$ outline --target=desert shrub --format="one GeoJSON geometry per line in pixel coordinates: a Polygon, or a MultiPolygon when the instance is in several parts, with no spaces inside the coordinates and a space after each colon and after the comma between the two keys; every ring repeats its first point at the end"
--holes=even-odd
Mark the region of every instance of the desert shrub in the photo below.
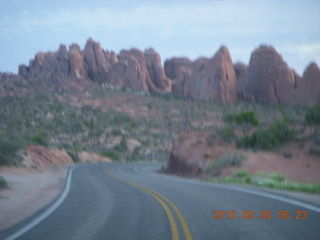
{"type": "Polygon", "coordinates": [[[136,147],[130,156],[127,157],[128,161],[137,161],[141,159],[140,155],[140,151],[141,147],[136,147]]]}
{"type": "Polygon", "coordinates": [[[251,181],[251,177],[249,173],[245,170],[239,169],[241,170],[236,170],[233,175],[234,179],[235,182],[244,183],[250,183],[251,181]]]}
{"type": "Polygon", "coordinates": [[[46,146],[44,147],[48,146],[48,144],[46,134],[42,133],[36,135],[34,135],[30,137],[30,141],[36,144],[43,146],[46,146]]]}
{"type": "Polygon", "coordinates": [[[314,155],[315,156],[320,157],[320,149],[319,149],[315,147],[310,147],[309,152],[310,155],[314,155]]]}
{"type": "Polygon", "coordinates": [[[236,114],[228,114],[225,118],[226,121],[238,124],[242,124],[245,123],[253,125],[258,125],[259,123],[259,122],[255,115],[253,111],[246,111],[236,114]]]}
{"type": "Polygon", "coordinates": [[[283,151],[283,156],[286,158],[292,158],[292,152],[288,151],[284,152],[283,151]]]}
{"type": "Polygon", "coordinates": [[[234,133],[234,129],[232,127],[228,126],[225,127],[218,130],[218,135],[220,138],[221,139],[225,141],[231,141],[236,138],[236,134],[234,133]]]}
{"type": "Polygon", "coordinates": [[[3,177],[1,175],[0,178],[0,189],[6,188],[7,187],[7,183],[3,177]]]}
{"type": "Polygon", "coordinates": [[[203,168],[203,172],[207,174],[209,173],[213,176],[219,176],[221,174],[222,170],[222,168],[217,166],[217,163],[214,161],[212,161],[208,160],[204,169],[203,168]]]}
{"type": "Polygon", "coordinates": [[[114,136],[121,135],[122,133],[121,129],[115,128],[116,129],[112,129],[111,134],[114,136]]]}
{"type": "Polygon", "coordinates": [[[284,120],[274,123],[269,129],[263,130],[258,130],[254,132],[251,136],[245,136],[237,140],[237,147],[249,147],[253,148],[257,147],[258,148],[270,150],[275,148],[279,146],[281,144],[290,141],[294,139],[296,135],[296,131],[292,129],[290,129],[288,120],[284,120]]]}
{"type": "Polygon", "coordinates": [[[78,152],[70,150],[68,150],[67,153],[71,158],[72,159],[74,163],[80,163],[81,161],[80,157],[79,156],[78,152]]]}
{"type": "Polygon", "coordinates": [[[236,152],[227,152],[225,153],[216,160],[216,165],[221,167],[234,166],[240,166],[243,161],[245,160],[245,156],[244,155],[240,153],[235,151],[236,152]]]}
{"type": "Polygon", "coordinates": [[[204,169],[205,174],[206,173],[210,173],[215,176],[217,176],[221,174],[222,168],[230,166],[240,166],[243,161],[245,160],[245,156],[238,152],[227,152],[222,155],[218,157],[215,161],[212,161],[208,160],[204,169]]]}
{"type": "Polygon", "coordinates": [[[320,124],[320,104],[316,104],[316,105],[308,109],[306,114],[305,116],[305,120],[307,124],[313,124],[317,125],[320,124]]]}
{"type": "Polygon", "coordinates": [[[102,151],[100,154],[103,156],[110,158],[116,161],[119,161],[121,158],[121,154],[118,152],[114,150],[105,150],[107,151],[102,151]]]}
{"type": "Polygon", "coordinates": [[[209,134],[206,138],[206,142],[209,147],[213,146],[214,140],[216,137],[217,136],[213,133],[209,134]]]}
{"type": "Polygon", "coordinates": [[[122,135],[120,143],[114,147],[115,150],[121,152],[126,152],[128,150],[127,139],[125,135],[122,135]]]}
{"type": "Polygon", "coordinates": [[[3,138],[0,135],[0,166],[3,165],[9,165],[16,164],[15,157],[16,159],[16,153],[21,147],[22,149],[22,145],[17,139],[3,138]]]}
{"type": "Polygon", "coordinates": [[[270,178],[276,182],[284,182],[285,180],[285,176],[281,173],[271,173],[270,178]]]}

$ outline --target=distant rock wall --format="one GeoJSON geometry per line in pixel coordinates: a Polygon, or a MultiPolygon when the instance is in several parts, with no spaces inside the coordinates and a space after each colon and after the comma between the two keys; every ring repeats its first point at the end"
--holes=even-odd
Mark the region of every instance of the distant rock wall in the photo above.
{"type": "MultiPolygon", "coordinates": [[[[28,66],[23,65],[19,66],[19,75],[23,81],[48,84],[60,87],[63,83],[74,82],[98,83],[121,88],[127,88],[132,90],[156,93],[170,93],[190,99],[209,101],[236,102],[239,98],[247,101],[268,103],[272,104],[277,103],[288,105],[303,105],[310,106],[320,102],[320,70],[316,63],[311,63],[306,69],[302,77],[289,67],[280,54],[271,46],[262,45],[252,52],[249,64],[239,63],[233,64],[229,51],[225,46],[221,47],[212,58],[200,58],[194,61],[187,58],[173,58],[166,60],[163,68],[160,56],[154,49],[148,49],[143,52],[138,49],[122,50],[119,54],[103,50],[99,43],[89,39],[86,44],[84,50],[80,49],[79,45],[73,44],[68,48],[62,44],[57,52],[38,53],[28,66]]],[[[19,77],[0,73],[0,83],[6,82],[10,79],[15,79],[19,77]]]]}
{"type": "Polygon", "coordinates": [[[211,59],[201,58],[193,62],[186,58],[174,58],[166,61],[164,65],[166,75],[172,79],[173,83],[172,92],[177,95],[180,95],[187,98],[205,100],[205,101],[218,100],[225,102],[237,102],[237,85],[235,72],[230,54],[227,48],[223,46],[219,50],[211,59]]]}
{"type": "Polygon", "coordinates": [[[19,75],[30,81],[53,83],[57,83],[81,80],[88,80],[97,83],[109,84],[113,86],[129,88],[133,90],[138,90],[148,92],[158,92],[165,93],[171,91],[171,81],[165,76],[161,61],[160,55],[154,50],[150,49],[143,52],[137,49],[125,50],[121,51],[119,55],[114,52],[105,51],[101,47],[100,43],[94,41],[89,38],[83,52],[77,44],[72,44],[67,51],[66,45],[61,45],[57,52],[38,53],[33,60],[30,61],[29,66],[23,65],[19,66],[19,75]]]}
{"type": "Polygon", "coordinates": [[[318,67],[315,63],[310,64],[305,71],[302,78],[293,70],[289,67],[282,57],[273,47],[263,45],[252,52],[248,67],[239,65],[240,64],[234,66],[238,75],[238,90],[239,96],[246,100],[259,102],[272,103],[279,103],[287,105],[305,105],[309,106],[320,102],[320,71],[318,67]]]}

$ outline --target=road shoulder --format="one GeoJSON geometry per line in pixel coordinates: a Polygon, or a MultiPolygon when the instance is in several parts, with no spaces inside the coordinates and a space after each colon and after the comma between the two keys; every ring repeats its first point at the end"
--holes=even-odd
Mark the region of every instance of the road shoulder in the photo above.
{"type": "Polygon", "coordinates": [[[47,206],[57,198],[63,188],[66,176],[68,171],[68,167],[63,166],[53,168],[40,170],[25,168],[4,167],[0,168],[0,175],[4,177],[8,184],[9,188],[0,191],[0,231],[9,228],[31,216],[41,209],[47,206]]]}

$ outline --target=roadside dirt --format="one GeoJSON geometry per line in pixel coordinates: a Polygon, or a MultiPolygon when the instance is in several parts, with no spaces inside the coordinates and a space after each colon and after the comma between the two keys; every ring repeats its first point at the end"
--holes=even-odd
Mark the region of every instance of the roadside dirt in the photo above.
{"type": "Polygon", "coordinates": [[[256,152],[241,151],[246,156],[246,160],[238,167],[229,167],[223,170],[222,175],[224,176],[228,175],[232,175],[236,169],[244,169],[248,171],[251,175],[255,175],[257,172],[274,173],[281,173],[285,175],[288,180],[295,182],[313,183],[320,184],[320,158],[313,156],[308,153],[308,147],[301,149],[291,144],[289,150],[292,154],[292,158],[285,158],[282,153],[283,151],[276,152],[260,151],[256,152]]]}
{"type": "Polygon", "coordinates": [[[16,224],[32,215],[52,202],[58,196],[64,185],[64,181],[67,174],[68,168],[66,167],[60,167],[42,170],[37,170],[29,168],[18,168],[14,167],[10,168],[6,167],[0,167],[0,175],[4,177],[10,187],[0,191],[0,230],[8,228],[16,224]]]}

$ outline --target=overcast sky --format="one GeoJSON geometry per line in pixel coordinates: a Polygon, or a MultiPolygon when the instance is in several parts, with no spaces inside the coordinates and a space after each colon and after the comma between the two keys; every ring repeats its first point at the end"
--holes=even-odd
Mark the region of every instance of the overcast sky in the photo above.
{"type": "Polygon", "coordinates": [[[116,51],[136,47],[143,50],[152,46],[162,56],[162,60],[176,56],[185,56],[195,59],[201,56],[212,57],[222,44],[228,47],[234,62],[242,61],[248,64],[251,52],[261,44],[273,45],[283,56],[286,62],[300,74],[310,62],[314,61],[320,64],[320,0],[314,0],[203,0],[154,0],[143,0],[139,1],[125,0],[33,0],[0,0],[0,72],[17,72],[19,64],[28,64],[37,52],[56,51],[61,43],[68,45],[75,42],[84,48],[86,40],[90,37],[99,42],[104,49],[116,51]]]}

